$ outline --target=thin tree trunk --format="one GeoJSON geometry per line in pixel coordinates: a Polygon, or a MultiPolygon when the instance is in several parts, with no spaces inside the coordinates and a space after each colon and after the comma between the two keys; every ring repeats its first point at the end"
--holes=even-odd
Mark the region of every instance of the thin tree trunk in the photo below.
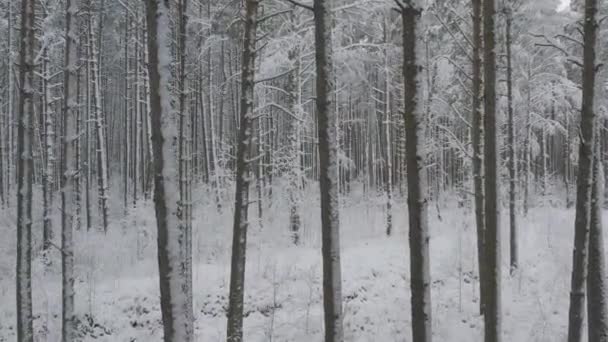
{"type": "Polygon", "coordinates": [[[506,8],[506,32],[507,74],[508,120],[508,159],[507,166],[509,173],[509,210],[510,232],[510,272],[512,276],[518,267],[518,238],[515,207],[516,203],[516,157],[514,127],[513,97],[512,66],[512,34],[511,30],[513,17],[512,8],[506,8]]]}
{"type": "MultiPolygon", "coordinates": [[[[48,48],[45,48],[43,55],[43,102],[45,146],[45,161],[43,181],[43,250],[48,251],[50,243],[53,238],[52,217],[53,210],[54,174],[55,161],[54,152],[54,143],[55,133],[53,129],[54,125],[54,115],[52,94],[49,87],[50,75],[48,59],[48,48]]],[[[0,189],[3,187],[0,184],[0,189]]]]}
{"type": "Polygon", "coordinates": [[[19,119],[17,149],[18,160],[17,169],[17,245],[16,284],[17,342],[34,342],[32,303],[32,279],[31,275],[32,237],[32,194],[33,172],[32,144],[33,136],[32,128],[34,117],[34,53],[35,35],[34,31],[35,23],[35,0],[21,0],[21,25],[19,73],[20,93],[18,108],[19,119]]]}
{"type": "Polygon", "coordinates": [[[531,163],[531,124],[532,126],[531,117],[532,112],[531,107],[531,83],[532,79],[531,66],[528,62],[527,74],[526,105],[526,130],[525,128],[526,135],[524,147],[524,157],[525,161],[524,168],[524,191],[523,206],[524,216],[527,216],[529,208],[529,200],[531,163]]]}
{"type": "Polygon", "coordinates": [[[393,227],[392,210],[392,203],[393,201],[392,196],[393,190],[392,169],[393,165],[392,163],[391,140],[391,126],[392,128],[391,120],[390,103],[391,99],[390,94],[390,88],[391,82],[389,66],[389,55],[388,46],[389,37],[388,18],[384,18],[383,28],[384,34],[384,42],[387,46],[384,50],[384,71],[385,75],[384,94],[384,109],[385,125],[386,147],[386,169],[387,173],[386,188],[386,232],[387,236],[391,236],[393,227]]]}
{"type": "Polygon", "coordinates": [[[79,10],[78,0],[66,0],[66,28],[65,51],[64,92],[63,135],[62,174],[62,304],[62,342],[74,342],[76,338],[76,318],[74,304],[74,256],[73,233],[75,216],[76,175],[78,168],[75,156],[76,152],[78,135],[76,128],[76,124],[78,113],[78,99],[76,89],[78,80],[77,41],[78,36],[77,32],[78,24],[77,14],[79,10]]]}
{"type": "MultiPolygon", "coordinates": [[[[287,92],[290,105],[289,109],[294,117],[289,119],[290,130],[289,137],[288,171],[289,215],[289,226],[293,241],[295,245],[299,244],[301,219],[299,214],[300,196],[299,190],[301,182],[300,165],[300,147],[300,143],[299,139],[302,114],[301,87],[301,81],[300,77],[301,69],[301,64],[300,47],[296,45],[289,53],[289,58],[293,61],[294,69],[288,76],[287,92]]],[[[295,31],[295,20],[293,11],[290,18],[295,31]]]]}
{"type": "Polygon", "coordinates": [[[250,154],[253,124],[254,80],[255,64],[257,17],[259,0],[246,0],[245,7],[243,50],[241,81],[241,89],[240,124],[236,164],[236,185],[231,267],[227,330],[227,342],[239,342],[243,340],[243,315],[245,282],[245,270],[248,221],[249,188],[250,184],[250,154]]]}
{"type": "Polygon", "coordinates": [[[483,172],[483,147],[482,140],[483,134],[482,101],[482,79],[481,73],[482,69],[481,52],[482,41],[481,30],[481,20],[482,0],[473,0],[473,66],[472,103],[472,134],[473,156],[472,160],[474,185],[474,198],[477,240],[478,267],[479,271],[480,301],[480,314],[484,313],[486,274],[485,250],[484,245],[485,226],[484,205],[483,172]]]}
{"type": "Polygon", "coordinates": [[[107,233],[108,223],[108,180],[107,157],[104,120],[102,110],[100,84],[97,60],[98,60],[98,53],[93,32],[94,21],[91,14],[89,20],[90,31],[89,32],[89,42],[92,54],[91,59],[91,80],[93,88],[92,91],[92,104],[94,115],[96,134],[97,175],[98,179],[98,198],[100,211],[102,219],[103,231],[107,233]]]}
{"type": "MultiPolygon", "coordinates": [[[[187,0],[178,0],[178,24],[179,28],[178,37],[178,60],[179,70],[177,84],[179,112],[178,120],[179,124],[178,153],[179,193],[182,218],[184,222],[183,241],[184,247],[181,251],[182,255],[182,274],[186,279],[188,298],[192,299],[192,242],[191,238],[192,234],[192,224],[190,214],[190,182],[191,172],[188,161],[189,157],[188,150],[188,117],[186,102],[186,84],[187,80],[186,67],[186,52],[187,0]]],[[[189,319],[193,321],[193,313],[192,300],[190,300],[188,311],[189,319]]]]}

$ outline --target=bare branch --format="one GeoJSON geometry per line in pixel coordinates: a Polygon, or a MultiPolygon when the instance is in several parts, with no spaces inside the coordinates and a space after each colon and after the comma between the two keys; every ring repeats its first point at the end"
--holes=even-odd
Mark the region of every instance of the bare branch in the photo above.
{"type": "Polygon", "coordinates": [[[312,11],[314,11],[314,8],[312,6],[300,3],[300,2],[293,0],[284,0],[286,1],[298,7],[299,7],[312,11]]]}

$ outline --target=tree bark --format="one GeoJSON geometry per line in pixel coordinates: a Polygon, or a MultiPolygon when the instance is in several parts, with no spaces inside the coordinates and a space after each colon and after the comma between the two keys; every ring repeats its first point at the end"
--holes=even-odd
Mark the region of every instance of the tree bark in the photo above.
{"type": "Polygon", "coordinates": [[[485,342],[498,342],[502,341],[501,330],[501,270],[500,235],[498,189],[497,160],[498,153],[497,144],[496,95],[496,65],[495,14],[495,0],[484,0],[483,9],[483,24],[484,32],[483,37],[484,51],[484,105],[485,109],[484,124],[485,131],[484,139],[485,201],[484,205],[485,211],[485,238],[484,245],[487,265],[486,274],[486,296],[484,304],[485,342]]]}
{"type": "Polygon", "coordinates": [[[34,342],[32,303],[32,281],[31,277],[32,235],[31,231],[32,225],[32,199],[33,165],[32,148],[33,134],[32,130],[34,117],[34,86],[33,82],[35,65],[34,59],[35,33],[34,35],[35,5],[35,0],[21,0],[20,63],[19,71],[20,95],[18,105],[19,122],[18,127],[17,153],[18,157],[17,166],[17,253],[16,278],[17,342],[34,342]]]}
{"type": "Polygon", "coordinates": [[[158,245],[159,278],[161,298],[161,309],[165,342],[187,342],[193,339],[193,323],[188,312],[192,298],[188,298],[187,279],[180,272],[181,263],[180,252],[183,247],[183,233],[184,222],[179,212],[178,201],[179,192],[178,179],[178,160],[176,156],[177,141],[175,119],[172,114],[170,89],[171,61],[169,26],[169,0],[147,0],[148,49],[149,53],[150,102],[155,181],[154,198],[158,235],[157,239],[158,245]]]}
{"type": "Polygon", "coordinates": [[[588,271],[587,288],[588,338],[589,342],[604,342],[608,341],[608,300],[606,290],[606,269],[604,249],[603,227],[602,224],[603,187],[604,182],[603,177],[602,162],[600,156],[600,139],[596,136],[595,147],[595,151],[593,159],[593,182],[591,198],[589,238],[589,250],[588,271]]]}
{"type": "Polygon", "coordinates": [[[108,224],[108,182],[107,159],[107,152],[105,140],[105,128],[101,100],[102,102],[98,66],[98,53],[93,32],[94,23],[93,16],[89,15],[89,43],[91,46],[91,72],[90,76],[92,85],[92,104],[94,115],[96,134],[97,178],[98,176],[98,200],[102,221],[103,232],[107,232],[108,224]]]}
{"type": "Polygon", "coordinates": [[[254,91],[254,81],[256,44],[257,15],[259,0],[246,0],[245,7],[245,29],[244,34],[241,79],[241,90],[240,123],[236,165],[237,169],[235,174],[236,180],[235,206],[233,226],[232,257],[231,263],[230,286],[227,329],[227,342],[239,342],[243,340],[243,315],[245,280],[246,246],[247,242],[249,191],[250,183],[250,153],[252,134],[254,91]]]}
{"type": "MultiPolygon", "coordinates": [[[[53,129],[54,125],[54,115],[52,94],[49,85],[50,78],[48,48],[45,48],[43,54],[43,90],[42,94],[43,98],[42,104],[43,108],[44,130],[44,148],[45,162],[43,174],[43,250],[47,252],[50,247],[50,243],[53,237],[52,216],[53,211],[54,171],[55,164],[54,149],[54,142],[55,134],[53,129]]],[[[0,161],[0,171],[2,166],[0,161]]],[[[2,188],[0,179],[0,189],[2,188]]]]}
{"type": "MultiPolygon", "coordinates": [[[[186,42],[187,14],[188,0],[178,0],[178,63],[179,67],[177,85],[179,112],[178,120],[179,124],[178,155],[179,189],[179,203],[180,207],[179,211],[184,222],[183,241],[184,247],[181,251],[182,255],[182,275],[186,278],[187,284],[188,298],[192,298],[192,223],[190,212],[191,201],[190,197],[191,177],[191,171],[189,167],[188,138],[189,118],[186,100],[186,84],[187,80],[186,67],[186,42]]],[[[188,313],[192,322],[193,320],[193,311],[192,302],[190,299],[188,313]]],[[[141,131],[141,119],[138,125],[138,131],[141,131]]],[[[139,139],[139,144],[141,144],[143,139],[139,139]]]]}
{"type": "Polygon", "coordinates": [[[505,9],[506,21],[506,36],[507,80],[508,116],[507,120],[508,132],[508,159],[507,166],[509,174],[509,220],[510,224],[509,228],[510,234],[510,272],[512,276],[518,267],[518,235],[516,221],[516,156],[514,128],[513,91],[512,52],[512,26],[513,16],[512,9],[509,7],[505,9]]]}
{"type": "Polygon", "coordinates": [[[412,314],[412,340],[419,342],[432,342],[432,332],[431,295],[428,217],[427,179],[423,146],[425,137],[423,111],[422,86],[421,59],[423,47],[421,43],[422,29],[422,5],[410,3],[401,7],[403,30],[403,69],[404,91],[404,115],[406,142],[406,152],[408,195],[410,266],[411,306],[412,314]]]}
{"type": "Polygon", "coordinates": [[[73,233],[75,221],[75,208],[76,176],[78,168],[76,153],[78,135],[76,127],[78,114],[78,99],[77,94],[78,72],[77,50],[78,28],[78,21],[77,16],[80,4],[78,0],[66,0],[66,27],[65,50],[64,91],[63,136],[62,173],[62,247],[62,342],[74,342],[76,338],[76,318],[74,304],[74,256],[73,233]]]}
{"type": "Polygon", "coordinates": [[[481,29],[482,19],[481,15],[482,5],[482,0],[473,0],[473,59],[472,108],[473,108],[472,117],[473,172],[474,186],[474,198],[477,240],[478,265],[479,273],[480,299],[480,314],[484,313],[485,287],[486,282],[485,271],[486,268],[484,242],[485,228],[484,205],[483,172],[483,149],[482,138],[483,134],[482,101],[482,79],[481,73],[482,69],[481,52],[482,42],[481,29]]]}
{"type": "Polygon", "coordinates": [[[598,25],[596,17],[597,13],[597,0],[585,0],[585,14],[583,28],[584,32],[583,65],[582,75],[583,81],[582,103],[580,131],[579,161],[577,183],[577,194],[575,220],[575,230],[569,311],[568,342],[581,342],[585,307],[585,284],[587,276],[587,270],[589,237],[590,205],[592,186],[593,147],[595,134],[594,89],[595,85],[595,66],[596,54],[595,50],[598,25]]]}
{"type": "Polygon", "coordinates": [[[337,124],[337,114],[333,109],[331,98],[335,90],[333,81],[332,22],[329,2],[325,0],[314,0],[313,6],[315,30],[316,89],[316,112],[318,119],[317,129],[319,142],[318,146],[321,217],[323,270],[323,296],[325,331],[325,342],[343,342],[343,322],[341,281],[339,205],[339,197],[337,124]]]}

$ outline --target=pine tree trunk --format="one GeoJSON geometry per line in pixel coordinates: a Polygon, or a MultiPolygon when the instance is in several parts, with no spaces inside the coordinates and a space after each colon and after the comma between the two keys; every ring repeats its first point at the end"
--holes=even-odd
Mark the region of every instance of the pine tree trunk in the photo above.
{"type": "MultiPolygon", "coordinates": [[[[181,271],[187,282],[187,286],[188,298],[192,298],[192,243],[191,239],[192,231],[192,224],[190,214],[190,178],[191,172],[188,161],[189,157],[188,150],[188,117],[186,99],[186,84],[187,80],[186,69],[186,35],[187,17],[186,15],[188,0],[179,0],[177,5],[178,7],[178,24],[179,28],[178,39],[178,62],[179,68],[177,84],[179,112],[178,123],[179,121],[178,157],[179,189],[180,187],[179,198],[180,212],[184,223],[183,240],[184,247],[181,251],[182,255],[182,264],[181,271]]],[[[193,321],[193,315],[192,300],[189,301],[188,315],[190,315],[190,320],[193,321]]],[[[141,130],[141,119],[138,124],[138,138],[141,130]]],[[[139,139],[139,145],[142,139],[139,139]]]]}
{"type": "Polygon", "coordinates": [[[32,303],[32,277],[31,273],[32,255],[32,197],[33,167],[32,146],[33,134],[32,130],[34,117],[34,60],[35,36],[34,32],[35,22],[35,0],[21,0],[21,26],[19,72],[20,94],[18,106],[19,123],[18,128],[17,153],[18,157],[17,166],[17,253],[16,280],[17,342],[34,342],[32,303]]]}
{"type": "Polygon", "coordinates": [[[48,62],[48,50],[46,47],[43,56],[43,106],[44,128],[45,162],[43,178],[43,250],[47,251],[50,247],[50,243],[53,238],[52,217],[53,210],[54,172],[55,165],[54,148],[54,142],[55,134],[53,129],[54,125],[54,112],[52,102],[52,94],[49,85],[50,74],[48,62]]]}
{"type": "MultiPolygon", "coordinates": [[[[85,91],[86,101],[84,114],[85,122],[85,132],[84,136],[86,141],[84,145],[85,153],[85,159],[84,163],[86,168],[85,181],[85,205],[86,227],[88,232],[91,228],[92,224],[91,207],[90,185],[91,177],[91,123],[90,125],[91,117],[91,79],[90,81],[91,73],[91,68],[92,52],[90,38],[91,34],[90,20],[87,26],[88,33],[87,36],[86,62],[85,73],[85,85],[86,83],[85,91]]],[[[89,10],[89,17],[91,14],[89,10]]]]}
{"type": "Polygon", "coordinates": [[[497,141],[496,84],[496,64],[495,15],[495,0],[484,0],[483,9],[484,79],[484,103],[485,113],[484,128],[485,195],[485,239],[484,244],[486,259],[486,297],[484,303],[485,342],[502,342],[501,321],[501,273],[500,232],[498,192],[497,157],[498,156],[497,141]]]}
{"type": "Polygon", "coordinates": [[[102,219],[103,231],[107,233],[108,223],[108,181],[107,156],[104,120],[102,110],[102,104],[98,66],[98,53],[93,32],[94,21],[92,15],[89,18],[89,43],[91,46],[91,68],[92,96],[92,104],[94,115],[96,134],[97,175],[98,179],[98,195],[99,207],[102,219]]]}
{"type": "Polygon", "coordinates": [[[518,235],[516,221],[516,214],[515,210],[516,200],[516,157],[514,127],[513,92],[512,57],[512,34],[511,30],[513,17],[512,8],[506,8],[506,31],[507,75],[508,119],[508,159],[507,166],[509,174],[509,211],[510,233],[510,273],[513,274],[518,267],[518,235]]]}
{"type": "Polygon", "coordinates": [[[423,149],[425,136],[424,121],[424,103],[421,90],[423,83],[421,69],[422,53],[423,47],[421,43],[422,29],[421,23],[422,5],[410,3],[401,8],[403,28],[403,45],[404,117],[406,136],[406,152],[408,195],[410,263],[411,310],[412,318],[412,340],[419,342],[432,342],[432,316],[431,311],[429,238],[428,221],[427,176],[425,170],[425,161],[423,149]]]}
{"type": "Polygon", "coordinates": [[[244,31],[241,82],[240,124],[236,165],[236,185],[231,267],[227,330],[227,342],[238,342],[243,341],[243,315],[245,282],[245,272],[248,218],[249,190],[251,179],[250,161],[249,163],[253,125],[254,82],[257,18],[259,0],[246,0],[245,6],[244,31]]]}
{"type": "Polygon", "coordinates": [[[588,270],[587,289],[588,293],[587,300],[588,326],[588,334],[589,342],[604,342],[608,341],[608,301],[606,290],[606,269],[604,249],[604,242],[602,220],[602,211],[604,199],[603,192],[604,177],[602,167],[600,148],[599,129],[595,142],[595,151],[593,159],[593,181],[590,213],[588,270]]]}
{"type": "Polygon", "coordinates": [[[5,176],[6,189],[5,193],[6,199],[5,203],[7,207],[10,207],[11,199],[11,186],[14,178],[12,173],[14,152],[13,139],[14,131],[13,133],[14,121],[14,96],[15,96],[13,76],[13,65],[14,63],[12,59],[13,51],[12,37],[13,25],[13,7],[12,5],[13,1],[8,1],[8,31],[7,35],[8,43],[8,58],[7,62],[9,71],[8,84],[8,90],[9,94],[8,99],[8,111],[6,121],[7,139],[6,150],[5,152],[7,164],[6,169],[6,178],[5,176]]]}
{"type": "Polygon", "coordinates": [[[482,79],[481,73],[482,69],[481,52],[482,43],[481,28],[481,18],[482,0],[473,0],[473,64],[472,105],[473,109],[472,116],[472,134],[473,156],[472,160],[474,188],[474,199],[477,239],[477,246],[479,277],[480,295],[480,314],[484,313],[485,287],[486,282],[485,271],[486,267],[484,243],[485,228],[484,205],[483,172],[483,149],[482,138],[483,134],[482,101],[482,79]]]}
{"type": "Polygon", "coordinates": [[[330,2],[325,0],[314,0],[315,48],[316,70],[316,112],[318,119],[318,134],[319,180],[321,199],[321,217],[323,272],[323,296],[325,331],[325,342],[343,342],[343,321],[341,281],[339,204],[337,121],[337,115],[330,102],[335,90],[333,82],[332,23],[330,8],[330,2]]]}
{"type": "Polygon", "coordinates": [[[75,209],[76,175],[78,168],[76,157],[76,153],[78,134],[76,128],[78,109],[77,85],[78,79],[78,56],[77,35],[78,23],[77,14],[79,10],[78,0],[66,0],[66,29],[65,52],[64,94],[63,132],[62,175],[62,260],[62,342],[74,342],[76,338],[76,318],[74,304],[74,256],[73,233],[75,222],[75,209]]]}
{"type": "Polygon", "coordinates": [[[530,183],[531,161],[531,135],[532,123],[531,118],[532,114],[531,101],[531,91],[532,93],[531,84],[532,79],[531,66],[529,62],[527,70],[526,102],[526,136],[524,146],[524,157],[525,161],[524,166],[524,185],[523,208],[523,212],[524,216],[527,216],[529,208],[530,198],[529,200],[530,183]]]}
{"type": "Polygon", "coordinates": [[[179,211],[178,203],[179,190],[177,148],[177,128],[172,114],[170,85],[171,65],[170,38],[168,34],[170,9],[168,0],[147,0],[147,15],[149,60],[148,69],[150,80],[150,102],[155,181],[154,196],[158,235],[158,248],[159,278],[161,298],[161,309],[165,342],[187,342],[193,339],[193,328],[192,315],[187,312],[191,309],[187,283],[188,279],[180,273],[181,262],[180,251],[183,247],[183,236],[184,222],[179,211]]]}
{"type": "Polygon", "coordinates": [[[596,18],[597,12],[597,0],[585,0],[584,34],[583,69],[582,75],[583,81],[582,103],[580,133],[579,160],[577,183],[577,192],[575,222],[575,228],[572,272],[570,298],[568,334],[568,342],[581,342],[585,307],[585,286],[587,275],[590,211],[590,206],[592,187],[592,178],[593,150],[595,131],[594,93],[595,83],[595,65],[596,55],[595,51],[598,23],[596,18]]]}
{"type": "MultiPolygon", "coordinates": [[[[386,146],[386,169],[387,173],[386,190],[386,235],[389,236],[392,234],[393,222],[392,214],[393,190],[393,177],[392,170],[393,166],[392,162],[391,141],[391,129],[392,125],[391,121],[390,104],[391,99],[390,94],[391,89],[390,88],[391,82],[389,66],[389,54],[388,47],[385,47],[384,52],[384,71],[385,75],[384,94],[384,107],[386,146]]],[[[384,18],[383,28],[384,32],[384,43],[388,45],[389,38],[388,35],[388,19],[384,18]]]]}
{"type": "Polygon", "coordinates": [[[129,13],[125,13],[125,21],[124,50],[124,57],[125,61],[124,70],[124,100],[123,107],[124,105],[123,120],[123,174],[123,203],[125,214],[126,216],[129,205],[128,205],[130,166],[130,152],[129,123],[129,119],[128,115],[129,111],[129,85],[128,76],[130,71],[129,64],[129,13]]]}
{"type": "MultiPolygon", "coordinates": [[[[290,118],[289,146],[290,150],[288,154],[288,177],[289,217],[289,226],[293,241],[295,245],[299,244],[300,237],[299,233],[301,222],[299,211],[300,199],[299,187],[301,183],[300,166],[300,151],[299,147],[300,143],[299,139],[302,116],[301,89],[300,85],[301,61],[299,46],[295,46],[289,53],[289,58],[293,61],[294,69],[288,76],[287,92],[290,105],[289,109],[294,117],[290,118]]],[[[295,31],[294,16],[293,11],[290,18],[295,31]]]]}

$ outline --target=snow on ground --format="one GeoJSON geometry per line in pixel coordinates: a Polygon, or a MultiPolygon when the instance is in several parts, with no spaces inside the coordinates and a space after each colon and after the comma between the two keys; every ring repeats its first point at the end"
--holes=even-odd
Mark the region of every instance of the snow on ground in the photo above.
{"type": "MultiPolygon", "coordinates": [[[[161,341],[161,332],[155,239],[154,213],[151,202],[146,202],[112,225],[107,236],[95,231],[77,233],[76,300],[83,341],[161,341]]],[[[246,341],[322,341],[321,263],[318,198],[310,194],[302,207],[302,246],[291,246],[287,229],[287,210],[282,207],[265,208],[262,225],[252,216],[247,262],[244,329],[246,341]]],[[[358,200],[345,200],[341,212],[343,289],[345,340],[350,341],[411,341],[410,322],[409,269],[406,203],[399,199],[394,207],[395,235],[385,237],[383,197],[369,198],[354,195],[358,200]]],[[[564,341],[566,337],[568,300],[573,230],[574,211],[546,207],[532,210],[527,218],[520,218],[520,271],[512,277],[508,275],[508,218],[503,215],[503,302],[505,341],[564,341]]],[[[470,209],[446,205],[439,214],[433,205],[430,209],[433,328],[435,341],[466,342],[482,340],[482,320],[478,313],[478,287],[476,273],[475,233],[470,209]]],[[[206,198],[195,200],[194,275],[195,341],[224,341],[229,277],[231,211],[227,205],[220,215],[206,198]]],[[[39,257],[35,260],[33,277],[37,341],[59,341],[61,308],[58,252],[54,251],[54,264],[45,272],[39,257]]],[[[15,250],[14,213],[4,211],[0,216],[0,293],[0,342],[15,341],[15,306],[14,273],[15,250]]]]}

